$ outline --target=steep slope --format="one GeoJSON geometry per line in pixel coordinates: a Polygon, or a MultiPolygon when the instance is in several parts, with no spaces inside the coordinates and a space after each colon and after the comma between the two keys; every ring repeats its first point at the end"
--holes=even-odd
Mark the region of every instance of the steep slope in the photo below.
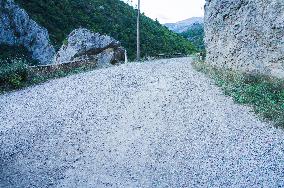
{"type": "Polygon", "coordinates": [[[204,22],[202,17],[193,17],[182,21],[180,21],[176,23],[168,23],[164,25],[170,29],[170,30],[175,32],[178,33],[186,32],[186,31],[191,28],[190,27],[197,23],[199,24],[203,24],[204,22]]]}
{"type": "MultiPolygon", "coordinates": [[[[81,27],[85,27],[93,31],[109,35],[122,42],[122,45],[128,50],[130,58],[135,58],[136,40],[136,11],[130,6],[119,0],[53,0],[49,1],[43,0],[16,0],[16,2],[28,12],[30,16],[49,31],[52,42],[57,48],[59,48],[70,32],[74,29],[81,27]]],[[[159,23],[152,20],[142,14],[141,23],[141,48],[143,56],[148,55],[153,56],[159,53],[165,53],[170,54],[178,52],[186,54],[193,52],[194,48],[190,42],[170,31],[159,23]]]]}

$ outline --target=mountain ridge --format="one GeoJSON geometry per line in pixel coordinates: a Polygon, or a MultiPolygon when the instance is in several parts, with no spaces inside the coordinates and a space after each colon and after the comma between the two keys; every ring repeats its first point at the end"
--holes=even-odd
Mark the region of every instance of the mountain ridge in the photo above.
{"type": "Polygon", "coordinates": [[[192,26],[197,23],[200,24],[204,24],[204,18],[202,17],[192,17],[181,21],[179,21],[175,23],[169,23],[163,24],[167,27],[172,31],[176,32],[177,33],[182,33],[186,31],[192,26]]]}
{"type": "Polygon", "coordinates": [[[198,51],[204,51],[205,47],[204,42],[204,18],[202,17],[194,17],[174,23],[169,23],[164,25],[170,29],[170,30],[179,34],[188,40],[196,47],[198,51]]]}

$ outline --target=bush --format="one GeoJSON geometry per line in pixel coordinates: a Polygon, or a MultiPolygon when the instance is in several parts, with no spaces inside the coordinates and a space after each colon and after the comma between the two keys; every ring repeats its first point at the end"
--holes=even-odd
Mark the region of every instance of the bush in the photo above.
{"type": "Polygon", "coordinates": [[[2,89],[2,91],[4,87],[13,88],[18,88],[22,86],[27,79],[28,77],[28,72],[27,63],[25,60],[19,59],[15,59],[13,60],[6,61],[2,60],[0,63],[0,85],[2,89]]]}

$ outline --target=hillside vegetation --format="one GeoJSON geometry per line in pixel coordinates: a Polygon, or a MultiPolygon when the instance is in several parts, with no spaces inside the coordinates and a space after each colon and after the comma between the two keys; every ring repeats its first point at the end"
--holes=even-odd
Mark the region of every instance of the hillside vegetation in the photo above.
{"type": "MultiPolygon", "coordinates": [[[[16,0],[16,2],[28,12],[31,17],[41,25],[48,29],[52,42],[56,47],[58,49],[72,30],[80,27],[84,27],[93,31],[109,35],[122,42],[122,45],[126,48],[131,59],[135,58],[136,44],[136,10],[127,4],[119,0],[36,0],[16,0]]],[[[189,54],[195,51],[193,45],[182,37],[170,31],[158,22],[142,15],[141,20],[141,44],[142,56],[155,56],[160,53],[173,54],[179,52],[185,54],[189,54]]]]}
{"type": "Polygon", "coordinates": [[[205,49],[204,40],[205,33],[204,32],[204,25],[202,24],[197,23],[193,25],[186,31],[181,33],[181,35],[188,39],[199,51],[203,51],[205,49]]]}

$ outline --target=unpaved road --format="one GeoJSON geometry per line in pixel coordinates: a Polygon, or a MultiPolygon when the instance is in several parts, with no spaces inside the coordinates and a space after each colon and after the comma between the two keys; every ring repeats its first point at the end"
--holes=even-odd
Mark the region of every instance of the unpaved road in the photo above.
{"type": "Polygon", "coordinates": [[[262,122],[251,112],[250,108],[234,104],[232,99],[223,95],[213,82],[202,74],[194,71],[190,64],[191,58],[180,58],[141,64],[129,64],[107,69],[103,69],[51,81],[47,83],[16,92],[0,96],[0,187],[99,187],[245,187],[284,187],[284,131],[262,122]]]}

